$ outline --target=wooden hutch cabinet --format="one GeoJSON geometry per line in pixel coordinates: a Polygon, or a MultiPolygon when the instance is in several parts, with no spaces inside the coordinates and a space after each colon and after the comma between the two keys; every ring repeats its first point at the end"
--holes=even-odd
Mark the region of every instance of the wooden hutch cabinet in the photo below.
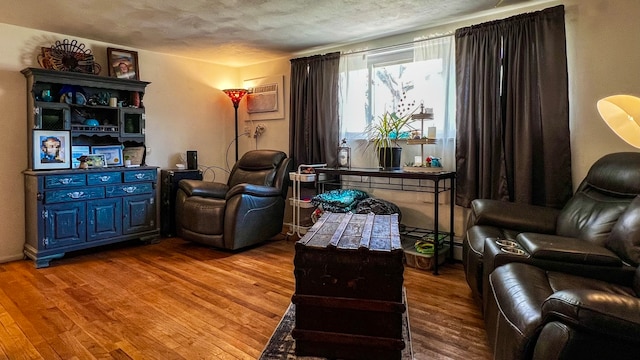
{"type": "Polygon", "coordinates": [[[26,236],[24,254],[34,260],[36,267],[46,267],[52,259],[60,258],[67,252],[134,239],[149,240],[159,236],[156,206],[157,167],[146,165],[144,153],[145,141],[145,112],[141,101],[148,82],[34,68],[27,68],[22,71],[27,81],[29,168],[24,171],[25,182],[26,236]],[[127,167],[121,165],[80,169],[74,163],[63,169],[36,170],[38,138],[34,140],[33,130],[66,131],[70,142],[69,152],[75,145],[90,149],[94,146],[108,146],[118,148],[134,147],[142,150],[141,166],[127,167]]]}

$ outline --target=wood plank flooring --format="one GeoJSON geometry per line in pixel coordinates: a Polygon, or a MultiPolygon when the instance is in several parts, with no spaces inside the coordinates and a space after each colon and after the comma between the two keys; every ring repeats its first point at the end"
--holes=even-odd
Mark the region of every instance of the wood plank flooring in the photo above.
{"type": "MultiPolygon", "coordinates": [[[[49,268],[35,269],[32,261],[17,261],[0,265],[0,359],[257,359],[290,302],[294,289],[293,267],[294,241],[278,236],[264,245],[236,253],[219,251],[176,238],[162,239],[160,243],[147,245],[137,242],[130,242],[110,247],[73,254],[52,262],[49,268]]],[[[414,359],[490,359],[491,355],[479,310],[473,302],[460,264],[447,264],[441,268],[441,275],[435,276],[429,272],[406,268],[405,275],[414,359]]]]}

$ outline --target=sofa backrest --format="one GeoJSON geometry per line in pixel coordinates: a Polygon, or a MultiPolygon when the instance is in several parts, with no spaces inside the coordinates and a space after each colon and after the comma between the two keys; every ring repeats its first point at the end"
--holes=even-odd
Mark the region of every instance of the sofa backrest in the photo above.
{"type": "Polygon", "coordinates": [[[290,166],[290,161],[284,152],[275,150],[252,150],[244,154],[234,166],[230,174],[227,184],[230,188],[238,184],[243,183],[276,187],[283,190],[283,196],[286,196],[288,173],[290,166]]]}
{"type": "Polygon", "coordinates": [[[637,267],[640,263],[640,196],[637,196],[629,205],[621,215],[616,223],[613,227],[605,245],[610,250],[617,254],[622,260],[631,265],[637,267]]]}
{"type": "Polygon", "coordinates": [[[562,236],[576,237],[592,243],[604,246],[614,225],[620,216],[637,195],[640,195],[640,152],[622,152],[605,155],[594,163],[574,195],[563,208],[557,220],[556,233],[562,236]]]}

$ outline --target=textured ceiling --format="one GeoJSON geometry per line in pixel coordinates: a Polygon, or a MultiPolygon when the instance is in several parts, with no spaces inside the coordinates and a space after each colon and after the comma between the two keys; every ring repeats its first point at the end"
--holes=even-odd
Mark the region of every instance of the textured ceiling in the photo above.
{"type": "Polygon", "coordinates": [[[66,0],[52,1],[32,0],[8,1],[0,1],[0,22],[100,41],[140,49],[198,59],[231,66],[243,66],[273,59],[310,49],[372,39],[429,27],[500,7],[526,5],[541,1],[527,0],[389,0],[385,1],[345,0],[182,0],[175,1],[159,0],[66,0]]]}

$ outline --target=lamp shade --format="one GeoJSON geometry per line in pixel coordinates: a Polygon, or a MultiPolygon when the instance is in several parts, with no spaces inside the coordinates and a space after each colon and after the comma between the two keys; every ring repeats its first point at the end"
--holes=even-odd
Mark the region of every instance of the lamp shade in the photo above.
{"type": "Polygon", "coordinates": [[[248,90],[244,89],[224,89],[223,92],[228,95],[233,103],[233,105],[237,107],[242,98],[244,97],[248,90]]]}
{"type": "Polygon", "coordinates": [[[614,95],[602,99],[597,102],[597,107],[601,117],[610,128],[621,138],[629,144],[640,149],[640,98],[629,95],[614,95]]]}

